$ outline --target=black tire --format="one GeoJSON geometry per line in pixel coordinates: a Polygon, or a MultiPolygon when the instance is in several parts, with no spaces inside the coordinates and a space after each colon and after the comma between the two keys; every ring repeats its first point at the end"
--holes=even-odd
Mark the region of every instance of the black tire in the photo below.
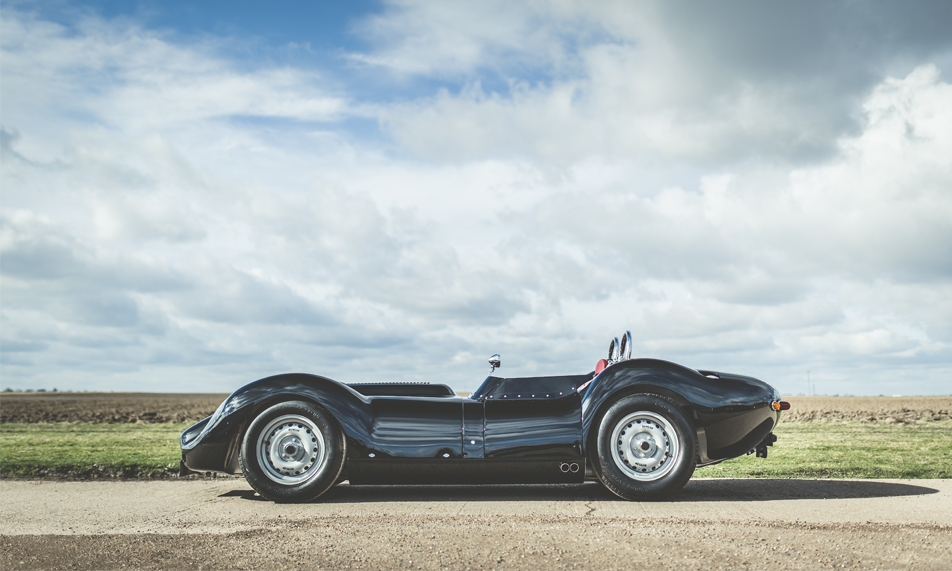
{"type": "Polygon", "coordinates": [[[277,502],[306,502],[316,498],[328,490],[338,479],[342,471],[346,454],[346,442],[335,420],[324,408],[316,404],[299,401],[286,401],[272,406],[259,414],[251,423],[242,442],[240,459],[244,476],[253,489],[264,498],[277,502]]]}
{"type": "Polygon", "coordinates": [[[596,457],[591,459],[597,475],[607,488],[620,497],[630,500],[658,500],[666,498],[680,490],[692,476],[696,465],[696,435],[691,423],[674,402],[660,395],[640,394],[622,398],[608,409],[600,423],[597,436],[596,457]]]}

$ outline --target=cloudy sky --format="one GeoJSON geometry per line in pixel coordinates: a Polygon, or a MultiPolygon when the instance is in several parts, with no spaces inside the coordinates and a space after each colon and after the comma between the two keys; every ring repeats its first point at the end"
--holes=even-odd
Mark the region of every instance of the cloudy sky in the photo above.
{"type": "Polygon", "coordinates": [[[431,381],[470,391],[489,373],[486,357],[501,352],[506,377],[588,372],[605,352],[610,338],[631,329],[635,354],[764,378],[786,394],[807,393],[807,371],[820,394],[950,394],[952,385],[952,4],[945,2],[745,2],[304,2],[53,2],[2,2],[0,73],[0,247],[0,386],[25,389],[227,392],[261,376],[290,371],[314,372],[346,382],[431,381]]]}

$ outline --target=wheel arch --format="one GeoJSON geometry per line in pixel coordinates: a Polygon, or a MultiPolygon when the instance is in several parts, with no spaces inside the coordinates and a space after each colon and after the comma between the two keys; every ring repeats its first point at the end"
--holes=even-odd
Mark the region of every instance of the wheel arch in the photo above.
{"type": "Polygon", "coordinates": [[[697,435],[699,447],[704,447],[704,429],[697,411],[716,405],[719,398],[705,383],[703,376],[695,370],[667,361],[652,359],[633,359],[613,364],[595,378],[583,397],[582,410],[582,439],[587,455],[593,448],[593,440],[597,435],[599,424],[609,408],[620,399],[637,394],[655,394],[666,398],[675,403],[688,420],[697,435]]]}
{"type": "MultiPolygon", "coordinates": [[[[326,411],[330,421],[334,424],[343,432],[343,428],[332,410],[323,404],[312,395],[303,395],[285,392],[271,395],[249,407],[241,424],[233,447],[239,449],[252,421],[263,412],[275,405],[285,402],[289,402],[298,401],[317,406],[326,411]]],[[[230,455],[236,454],[237,450],[230,451],[230,455]]]]}
{"type": "Polygon", "coordinates": [[[222,471],[233,474],[239,472],[239,458],[242,441],[251,423],[260,413],[281,402],[298,401],[316,405],[327,412],[331,420],[342,432],[345,438],[358,438],[367,433],[370,420],[368,399],[342,383],[323,377],[304,374],[288,374],[265,378],[246,385],[230,395],[223,405],[221,419],[211,419],[217,423],[214,431],[227,436],[228,442],[222,471]]]}
{"type": "Polygon", "coordinates": [[[694,431],[698,432],[698,421],[694,406],[685,396],[668,387],[657,384],[647,383],[640,383],[621,387],[602,398],[591,417],[591,423],[583,423],[583,441],[585,445],[585,453],[596,449],[596,441],[600,424],[608,410],[617,402],[630,396],[639,395],[657,395],[665,397],[672,401],[681,411],[691,424],[694,431]]]}
{"type": "Polygon", "coordinates": [[[311,395],[303,395],[291,393],[279,393],[268,397],[252,405],[247,412],[245,426],[242,433],[247,429],[248,420],[252,419],[271,407],[282,402],[299,401],[318,406],[327,411],[333,420],[338,423],[332,411],[318,400],[311,395]]]}

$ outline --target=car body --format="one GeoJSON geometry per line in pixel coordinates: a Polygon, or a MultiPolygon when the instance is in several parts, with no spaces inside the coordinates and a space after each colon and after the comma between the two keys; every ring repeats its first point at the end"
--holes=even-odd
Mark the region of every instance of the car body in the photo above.
{"type": "Polygon", "coordinates": [[[276,501],[308,501],[338,482],[347,479],[353,484],[528,483],[577,483],[596,479],[626,499],[661,499],[674,493],[688,481],[696,466],[709,465],[754,451],[763,458],[776,438],[772,432],[787,405],[773,387],[759,380],[745,376],[693,369],[662,360],[630,357],[630,333],[612,341],[609,358],[588,374],[522,378],[488,377],[470,397],[459,396],[445,384],[401,383],[345,384],[319,375],[285,374],[254,381],[231,394],[212,415],[181,433],[181,473],[214,471],[233,474],[241,472],[260,495],[276,501]]]}

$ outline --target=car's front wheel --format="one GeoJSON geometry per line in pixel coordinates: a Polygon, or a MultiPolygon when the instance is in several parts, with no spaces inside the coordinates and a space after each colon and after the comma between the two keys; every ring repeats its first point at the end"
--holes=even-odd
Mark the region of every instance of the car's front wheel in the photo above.
{"type": "Polygon", "coordinates": [[[641,394],[624,398],[615,403],[602,418],[597,436],[597,457],[592,460],[598,476],[605,486],[620,497],[631,500],[656,500],[666,498],[681,489],[693,474],[696,464],[696,438],[690,422],[673,401],[659,395],[641,394]]]}
{"type": "Polygon", "coordinates": [[[262,497],[279,502],[305,502],[320,496],[336,482],[342,470],[345,456],[345,442],[342,432],[328,412],[319,406],[301,401],[286,401],[270,407],[255,417],[245,434],[241,449],[242,470],[247,481],[262,497]]]}

